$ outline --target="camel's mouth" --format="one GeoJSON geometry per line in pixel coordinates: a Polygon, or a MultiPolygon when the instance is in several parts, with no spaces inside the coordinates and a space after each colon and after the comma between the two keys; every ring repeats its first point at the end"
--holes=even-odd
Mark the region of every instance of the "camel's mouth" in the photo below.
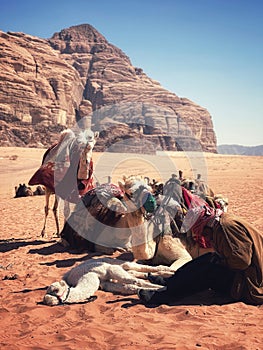
{"type": "Polygon", "coordinates": [[[156,210],[157,206],[156,200],[152,194],[145,186],[142,185],[134,191],[130,191],[130,193],[125,193],[129,200],[130,200],[134,203],[137,208],[144,208],[146,212],[151,213],[152,213],[156,210]]]}
{"type": "Polygon", "coordinates": [[[156,210],[157,206],[156,201],[154,197],[151,193],[145,193],[142,200],[144,209],[149,213],[153,213],[156,210]]]}
{"type": "Polygon", "coordinates": [[[61,300],[59,299],[57,295],[48,294],[48,293],[44,296],[43,301],[43,303],[47,305],[52,306],[61,304],[61,300]]]}

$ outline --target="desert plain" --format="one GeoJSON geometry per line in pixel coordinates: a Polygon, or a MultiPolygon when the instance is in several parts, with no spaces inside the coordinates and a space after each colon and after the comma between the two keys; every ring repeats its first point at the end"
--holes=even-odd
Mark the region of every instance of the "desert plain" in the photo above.
{"type": "MultiPolygon", "coordinates": [[[[42,300],[48,285],[61,278],[64,273],[76,264],[94,255],[88,252],[79,253],[67,250],[59,244],[59,239],[52,236],[55,229],[52,213],[48,216],[47,228],[48,238],[42,238],[40,234],[44,218],[44,196],[14,198],[15,192],[14,188],[20,183],[26,183],[40,164],[44,149],[1,147],[0,152],[0,251],[1,255],[0,268],[0,349],[19,350],[29,349],[36,350],[58,349],[127,350],[191,350],[195,349],[212,350],[263,350],[263,306],[247,305],[241,302],[233,303],[220,303],[210,299],[210,295],[206,295],[171,306],[146,307],[138,302],[137,296],[127,297],[104,292],[100,290],[96,293],[97,298],[94,302],[50,307],[42,304],[42,300]]],[[[96,182],[108,182],[108,175],[115,184],[123,175],[138,174],[161,180],[167,180],[171,174],[181,169],[187,177],[199,171],[216,193],[221,193],[229,198],[229,212],[243,217],[263,232],[263,180],[263,157],[230,155],[185,153],[178,152],[153,155],[119,154],[102,154],[93,152],[96,182]]],[[[127,251],[126,257],[131,260],[131,254],[127,251]]],[[[61,212],[60,222],[63,226],[63,216],[61,212]]],[[[121,253],[114,253],[114,257],[121,253]]]]}

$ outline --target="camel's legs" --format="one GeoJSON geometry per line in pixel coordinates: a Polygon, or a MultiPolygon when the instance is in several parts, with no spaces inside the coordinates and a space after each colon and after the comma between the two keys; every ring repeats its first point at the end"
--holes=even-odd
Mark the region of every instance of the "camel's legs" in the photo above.
{"type": "Polygon", "coordinates": [[[51,193],[47,188],[45,192],[45,197],[46,203],[44,209],[44,211],[45,215],[43,228],[41,234],[42,237],[45,237],[46,233],[45,231],[46,223],[47,218],[49,210],[49,201],[51,193]]]}
{"type": "Polygon", "coordinates": [[[187,257],[184,257],[180,258],[172,263],[170,267],[171,267],[172,270],[176,271],[183,266],[183,265],[192,260],[192,259],[187,257]]]}
{"type": "Polygon", "coordinates": [[[148,281],[141,279],[137,278],[126,271],[121,267],[117,265],[113,265],[115,266],[110,266],[107,270],[107,279],[111,279],[123,284],[128,284],[137,285],[143,287],[153,287],[152,283],[151,283],[148,281]]]}
{"type": "Polygon", "coordinates": [[[142,289],[157,290],[161,290],[165,288],[165,287],[154,284],[149,283],[144,285],[136,285],[131,283],[127,284],[110,282],[111,281],[102,281],[101,284],[101,289],[105,291],[108,291],[113,293],[117,293],[123,295],[132,295],[137,293],[139,289],[144,288],[142,289]]]}
{"type": "Polygon", "coordinates": [[[70,205],[68,201],[64,200],[64,219],[65,223],[66,221],[70,215],[70,205]]]}
{"type": "Polygon", "coordinates": [[[125,270],[129,270],[141,272],[161,272],[165,273],[166,272],[171,273],[175,272],[171,269],[171,267],[163,265],[153,266],[142,264],[141,264],[134,262],[125,262],[122,264],[122,268],[125,270]]]}
{"type": "Polygon", "coordinates": [[[121,267],[117,265],[112,265],[114,266],[109,266],[107,269],[107,279],[117,280],[118,281],[124,283],[130,283],[132,284],[136,282],[137,278],[131,275],[121,267]]]}
{"type": "MultiPolygon", "coordinates": [[[[46,188],[45,192],[45,196],[46,202],[44,209],[45,215],[43,228],[41,234],[42,238],[46,236],[46,230],[45,232],[46,227],[46,223],[49,211],[49,205],[50,197],[52,193],[49,189],[46,188]]],[[[58,200],[56,196],[55,195],[55,199],[53,207],[53,212],[55,220],[56,226],[56,232],[55,234],[58,238],[59,236],[59,223],[57,210],[58,208],[58,200]]]]}
{"type": "Polygon", "coordinates": [[[57,230],[55,234],[53,234],[57,237],[61,236],[60,235],[59,227],[58,212],[58,200],[55,194],[55,198],[53,208],[53,212],[55,220],[56,226],[56,230],[57,230]]]}

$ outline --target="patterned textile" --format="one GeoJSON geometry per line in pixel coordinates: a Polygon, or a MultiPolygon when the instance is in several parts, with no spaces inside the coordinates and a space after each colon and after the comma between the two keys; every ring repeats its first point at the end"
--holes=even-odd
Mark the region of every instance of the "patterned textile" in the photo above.
{"type": "Polygon", "coordinates": [[[88,179],[77,179],[77,175],[80,157],[82,150],[79,144],[77,143],[75,138],[71,138],[52,146],[44,154],[41,167],[34,174],[29,181],[29,185],[43,185],[48,188],[54,193],[63,199],[73,203],[78,202],[79,198],[86,193],[86,192],[94,187],[93,180],[93,164],[92,159],[87,165],[88,175],[88,179]]]}
{"type": "Polygon", "coordinates": [[[83,196],[82,201],[84,203],[85,207],[89,207],[92,199],[96,196],[98,197],[99,201],[105,205],[106,206],[107,201],[112,198],[115,197],[119,199],[122,199],[124,195],[124,192],[117,186],[111,183],[105,183],[107,184],[102,184],[90,190],[83,196]]]}
{"type": "Polygon", "coordinates": [[[202,206],[196,206],[188,210],[188,211],[184,219],[182,227],[181,232],[186,232],[191,230],[193,239],[198,243],[200,247],[207,248],[211,248],[212,246],[210,241],[208,237],[203,235],[204,227],[210,225],[213,220],[216,220],[222,215],[223,211],[219,209],[215,209],[211,208],[207,205],[202,206]]]}
{"type": "Polygon", "coordinates": [[[207,202],[203,199],[200,197],[192,193],[188,190],[182,186],[182,193],[184,201],[185,204],[188,209],[198,206],[209,206],[207,202]]]}

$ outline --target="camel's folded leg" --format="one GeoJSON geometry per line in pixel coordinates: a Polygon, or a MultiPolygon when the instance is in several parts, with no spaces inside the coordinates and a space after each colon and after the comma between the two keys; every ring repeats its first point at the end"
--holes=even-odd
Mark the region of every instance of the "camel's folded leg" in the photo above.
{"type": "Polygon", "coordinates": [[[173,271],[176,271],[181,267],[188,262],[192,260],[192,258],[184,257],[185,258],[181,258],[172,263],[170,267],[171,267],[173,271]]]}

